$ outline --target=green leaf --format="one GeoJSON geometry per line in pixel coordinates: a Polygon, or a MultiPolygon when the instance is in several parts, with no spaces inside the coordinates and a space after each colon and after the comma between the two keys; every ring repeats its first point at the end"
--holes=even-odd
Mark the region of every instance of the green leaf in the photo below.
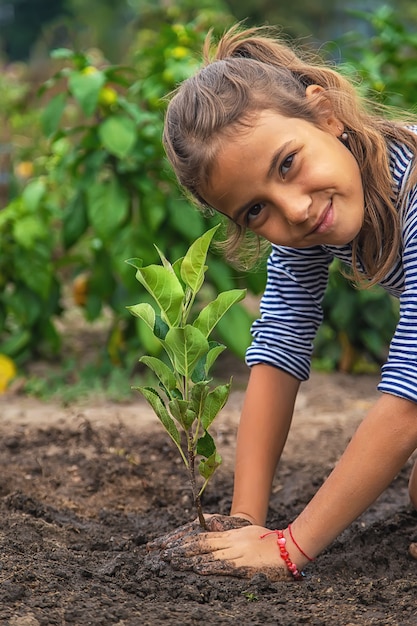
{"type": "Polygon", "coordinates": [[[36,242],[42,239],[46,239],[48,233],[46,224],[37,217],[32,215],[29,215],[22,217],[13,224],[13,234],[17,244],[29,250],[33,248],[36,244],[36,242]]]}
{"type": "Polygon", "coordinates": [[[193,411],[196,413],[197,417],[200,417],[203,410],[205,401],[209,390],[207,383],[202,380],[194,385],[191,391],[191,396],[190,405],[193,411]]]}
{"type": "Polygon", "coordinates": [[[182,287],[175,274],[164,267],[156,265],[150,265],[146,267],[138,269],[136,276],[137,280],[144,286],[154,299],[159,307],[163,316],[169,325],[175,324],[178,320],[181,314],[184,296],[184,292],[182,287]]]}
{"type": "Polygon", "coordinates": [[[152,355],[156,355],[160,353],[162,349],[161,343],[155,335],[152,329],[141,319],[137,317],[135,326],[136,326],[137,339],[142,350],[146,353],[152,355]]]}
{"type": "Polygon", "coordinates": [[[99,136],[104,146],[109,153],[121,159],[125,158],[129,154],[136,142],[137,136],[137,131],[135,122],[129,118],[115,115],[106,119],[99,127],[99,136]]]}
{"type": "Polygon", "coordinates": [[[87,295],[86,301],[84,307],[85,315],[86,319],[90,322],[98,318],[102,311],[103,302],[101,297],[97,293],[89,291],[87,295]]]}
{"type": "Polygon", "coordinates": [[[31,336],[30,332],[25,329],[18,331],[7,339],[1,342],[0,347],[0,352],[10,357],[16,357],[24,348],[30,344],[31,336]]]}
{"type": "Polygon", "coordinates": [[[127,308],[133,315],[143,320],[151,330],[153,333],[155,325],[155,311],[152,306],[148,303],[140,303],[135,305],[129,306],[127,308]]]}
{"type": "Polygon", "coordinates": [[[240,304],[230,309],[224,317],[219,320],[217,327],[217,331],[227,347],[240,357],[244,358],[246,350],[251,340],[250,327],[253,319],[247,310],[240,304]]]}
{"type": "Polygon", "coordinates": [[[142,268],[143,266],[143,260],[139,258],[131,258],[124,261],[128,264],[132,266],[136,269],[142,268]]]}
{"type": "Polygon", "coordinates": [[[66,93],[59,93],[50,99],[46,107],[43,111],[41,117],[41,122],[44,134],[49,137],[56,133],[59,127],[60,121],[66,106],[66,93]]]}
{"type": "Polygon", "coordinates": [[[105,74],[93,67],[91,72],[87,72],[84,70],[72,72],[69,81],[69,88],[72,94],[79,103],[86,116],[91,116],[97,107],[100,90],[104,85],[106,81],[105,74]]]}
{"type": "Polygon", "coordinates": [[[172,268],[175,274],[180,282],[184,288],[185,286],[182,280],[181,275],[181,266],[183,259],[183,257],[179,258],[181,259],[177,259],[173,264],[172,262],[172,268]]]}
{"type": "Polygon", "coordinates": [[[230,383],[218,386],[208,394],[204,405],[204,409],[201,418],[202,425],[205,430],[207,430],[216,416],[226,403],[230,392],[231,382],[230,383]]]}
{"type": "Polygon", "coordinates": [[[197,361],[207,352],[209,347],[206,339],[199,330],[189,324],[182,328],[176,327],[170,328],[164,340],[164,345],[176,370],[182,375],[190,378],[197,361]]]}
{"type": "Polygon", "coordinates": [[[385,345],[386,345],[380,333],[376,329],[368,328],[359,333],[359,337],[363,344],[370,352],[373,356],[374,355],[380,358],[383,353],[385,345]]]}
{"type": "Polygon", "coordinates": [[[38,178],[30,181],[23,191],[22,195],[24,202],[25,206],[32,212],[36,212],[38,208],[40,203],[46,192],[46,187],[45,183],[42,179],[38,178]]]}
{"type": "Polygon", "coordinates": [[[189,402],[185,400],[175,398],[169,401],[168,406],[169,410],[173,416],[181,425],[185,430],[189,430],[196,418],[196,414],[189,407],[189,402]]]}
{"type": "Polygon", "coordinates": [[[162,384],[167,390],[171,390],[176,388],[176,379],[172,371],[169,366],[159,359],[155,357],[145,355],[138,360],[143,363],[153,371],[158,378],[162,384]]]}
{"type": "Polygon", "coordinates": [[[159,315],[156,315],[155,318],[154,333],[157,338],[161,340],[164,340],[168,331],[169,331],[169,327],[162,319],[159,315]]]}
{"type": "Polygon", "coordinates": [[[62,238],[65,249],[68,249],[73,246],[77,242],[87,229],[88,223],[84,194],[79,193],[70,201],[64,212],[62,227],[62,238]]]}
{"type": "Polygon", "coordinates": [[[207,377],[211,368],[219,356],[226,348],[225,346],[216,342],[209,342],[210,346],[215,343],[210,349],[207,355],[205,366],[205,373],[207,377]]]}
{"type": "Polygon", "coordinates": [[[224,345],[217,343],[219,342],[209,341],[209,352],[200,359],[197,363],[193,371],[192,375],[192,379],[193,383],[199,383],[208,379],[210,370],[213,365],[218,357],[226,348],[224,345]]]}
{"type": "Polygon", "coordinates": [[[211,457],[215,453],[216,449],[215,443],[213,437],[206,431],[203,436],[198,439],[196,448],[197,454],[201,455],[207,458],[211,457]]]}
{"type": "Polygon", "coordinates": [[[19,288],[12,292],[6,292],[3,296],[3,300],[6,305],[8,312],[12,315],[15,322],[20,327],[32,327],[41,315],[44,310],[44,304],[36,294],[26,286],[20,285],[19,288]]]}
{"type": "Polygon", "coordinates": [[[75,54],[73,50],[66,48],[59,48],[52,50],[50,53],[51,58],[63,60],[64,59],[69,59],[73,58],[75,54]]]}
{"type": "Polygon", "coordinates": [[[192,241],[196,239],[205,231],[206,227],[204,218],[200,211],[193,205],[187,202],[185,198],[177,199],[177,194],[172,194],[167,201],[167,206],[169,213],[169,220],[170,226],[184,241],[192,241]]]}
{"type": "Polygon", "coordinates": [[[190,247],[185,255],[181,265],[181,276],[183,280],[190,288],[194,293],[198,292],[204,280],[204,274],[207,269],[205,265],[208,250],[213,237],[219,226],[218,225],[209,230],[197,239],[190,247]]]}
{"type": "Polygon", "coordinates": [[[166,257],[163,252],[159,249],[157,245],[155,245],[155,247],[161,260],[163,267],[165,268],[176,275],[173,266],[170,262],[166,257]]]}
{"type": "Polygon", "coordinates": [[[246,296],[246,289],[235,289],[219,294],[216,299],[208,304],[199,314],[193,325],[197,328],[208,338],[212,331],[219,321],[232,306],[237,302],[241,300],[246,296]]]}
{"type": "Polygon", "coordinates": [[[16,275],[20,277],[23,282],[32,290],[44,299],[48,297],[51,287],[53,275],[53,269],[50,257],[50,252],[47,246],[39,244],[36,247],[29,250],[21,250],[19,254],[15,259],[15,265],[16,275]]]}
{"type": "Polygon", "coordinates": [[[216,470],[221,464],[222,460],[220,455],[216,452],[208,458],[206,460],[202,459],[199,464],[199,472],[202,477],[207,481],[213,475],[216,470]]]}
{"type": "Polygon", "coordinates": [[[134,389],[140,392],[148,402],[154,411],[169,435],[176,445],[180,448],[180,435],[174,422],[167,410],[163,401],[157,392],[153,389],[149,387],[134,387],[134,389]]]}
{"type": "Polygon", "coordinates": [[[206,370],[205,366],[206,362],[206,355],[203,355],[197,362],[193,370],[192,374],[191,379],[193,383],[198,384],[206,380],[206,370]]]}
{"type": "Polygon", "coordinates": [[[87,197],[88,201],[87,208],[88,215],[90,222],[98,236],[105,240],[109,240],[128,217],[129,209],[129,196],[127,191],[115,177],[107,181],[95,184],[90,187],[87,192],[87,197]]]}
{"type": "MultiPolygon", "coordinates": [[[[119,96],[119,100],[118,101],[121,108],[128,113],[129,116],[134,120],[136,124],[140,124],[146,121],[146,116],[147,112],[136,104],[128,101],[124,98],[119,96]]],[[[121,79],[111,75],[113,74],[107,71],[108,80],[113,81],[122,85],[124,82],[123,78],[121,79]]],[[[159,119],[157,121],[159,124],[159,119]]]]}

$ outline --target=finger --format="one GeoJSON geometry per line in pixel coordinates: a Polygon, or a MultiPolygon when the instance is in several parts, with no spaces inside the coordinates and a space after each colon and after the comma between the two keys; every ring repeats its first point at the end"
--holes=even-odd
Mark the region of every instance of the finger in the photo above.
{"type": "Polygon", "coordinates": [[[146,545],[149,550],[159,549],[163,549],[169,544],[180,540],[184,537],[193,535],[198,533],[200,528],[198,521],[193,521],[171,531],[162,536],[158,537],[151,541],[146,545]]]}
{"type": "Polygon", "coordinates": [[[229,531],[223,531],[219,532],[210,532],[206,533],[198,532],[191,533],[186,536],[181,537],[168,542],[165,546],[165,551],[168,551],[173,554],[176,553],[186,556],[201,553],[215,552],[219,550],[223,550],[232,546],[233,540],[233,534],[229,531]]]}
{"type": "Polygon", "coordinates": [[[271,582],[284,581],[291,581],[292,577],[288,575],[285,571],[279,568],[256,568],[247,566],[243,567],[236,566],[233,562],[228,561],[210,560],[209,560],[194,564],[193,571],[198,574],[209,576],[215,575],[228,576],[245,579],[249,579],[260,573],[268,577],[271,582]]]}
{"type": "MultiPolygon", "coordinates": [[[[158,537],[147,543],[147,547],[149,550],[160,549],[164,549],[169,544],[180,540],[184,537],[194,535],[204,531],[203,530],[198,519],[191,521],[169,532],[162,536],[158,537]]],[[[211,519],[214,515],[206,514],[204,517],[208,528],[211,519]]],[[[222,518],[227,516],[218,516],[222,518]]]]}
{"type": "Polygon", "coordinates": [[[180,537],[175,537],[165,543],[164,548],[183,554],[197,554],[201,550],[204,544],[204,552],[212,551],[214,552],[226,549],[235,545],[237,540],[246,544],[253,537],[259,537],[260,531],[265,529],[249,524],[241,527],[217,532],[213,531],[205,533],[198,529],[180,537]]]}
{"type": "Polygon", "coordinates": [[[220,574],[227,570],[232,576],[231,572],[237,569],[231,561],[217,560],[211,552],[206,553],[200,553],[192,556],[188,556],[185,560],[180,554],[175,553],[170,557],[169,562],[174,569],[183,571],[188,570],[203,574],[208,574],[212,572],[216,572],[220,574]]]}
{"type": "Polygon", "coordinates": [[[171,567],[180,571],[192,571],[200,575],[210,575],[229,576],[239,578],[251,578],[256,574],[262,573],[268,577],[271,582],[282,581],[291,581],[293,580],[287,571],[280,568],[270,568],[238,567],[233,561],[221,560],[214,558],[212,554],[202,554],[189,558],[186,560],[175,556],[170,562],[171,567]]]}
{"type": "Polygon", "coordinates": [[[233,562],[216,560],[214,561],[205,561],[195,564],[193,571],[201,575],[215,575],[230,576],[238,578],[251,578],[257,574],[263,574],[272,582],[284,581],[289,582],[294,580],[290,574],[281,568],[258,568],[245,566],[245,567],[236,566],[233,562]]]}
{"type": "Polygon", "coordinates": [[[238,528],[246,526],[251,525],[250,521],[243,518],[228,516],[221,515],[215,514],[206,520],[207,530],[214,532],[219,532],[238,528]]]}
{"type": "Polygon", "coordinates": [[[161,558],[168,561],[179,558],[182,559],[186,559],[200,555],[208,554],[212,554],[213,550],[213,547],[210,542],[202,540],[199,536],[195,538],[187,538],[187,540],[170,543],[161,553],[161,558]]]}
{"type": "MultiPolygon", "coordinates": [[[[147,543],[147,550],[158,550],[173,546],[175,542],[180,541],[185,537],[194,536],[203,531],[197,519],[171,531],[160,537],[158,537],[147,543]]],[[[243,518],[228,516],[217,514],[205,515],[206,523],[208,532],[221,532],[246,526],[251,525],[250,521],[243,518]]]]}
{"type": "Polygon", "coordinates": [[[239,578],[251,578],[256,572],[255,568],[243,567],[238,567],[228,561],[215,560],[204,562],[196,563],[193,570],[196,573],[207,576],[217,575],[222,576],[229,576],[239,578]]]}

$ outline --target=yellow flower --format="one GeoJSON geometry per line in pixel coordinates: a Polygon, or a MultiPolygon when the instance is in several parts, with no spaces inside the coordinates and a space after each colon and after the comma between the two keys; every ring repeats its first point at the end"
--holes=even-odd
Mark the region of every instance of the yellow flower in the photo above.
{"type": "Polygon", "coordinates": [[[86,273],[81,273],[73,280],[72,289],[72,293],[74,301],[78,306],[83,306],[86,304],[89,288],[89,275],[86,273]]]}
{"type": "Polygon", "coordinates": [[[172,29],[177,36],[178,41],[180,44],[185,46],[190,44],[191,40],[188,34],[187,33],[186,28],[181,24],[172,24],[172,29]]]}
{"type": "Polygon", "coordinates": [[[92,66],[88,66],[84,68],[81,73],[85,75],[90,75],[95,73],[98,71],[96,67],[92,66]]]}
{"type": "Polygon", "coordinates": [[[177,46],[171,50],[171,57],[177,60],[181,60],[189,55],[189,49],[183,46],[177,46]]]}
{"type": "Polygon", "coordinates": [[[100,105],[106,106],[110,106],[116,103],[118,98],[117,92],[113,87],[104,86],[100,91],[98,100],[100,105]]]}
{"type": "Polygon", "coordinates": [[[7,356],[3,354],[0,354],[0,393],[4,393],[12,379],[16,377],[17,372],[16,367],[13,361],[7,356]]]}
{"type": "Polygon", "coordinates": [[[32,162],[28,161],[22,161],[15,166],[15,172],[18,177],[23,179],[27,179],[31,177],[33,174],[33,170],[34,170],[32,162]]]}

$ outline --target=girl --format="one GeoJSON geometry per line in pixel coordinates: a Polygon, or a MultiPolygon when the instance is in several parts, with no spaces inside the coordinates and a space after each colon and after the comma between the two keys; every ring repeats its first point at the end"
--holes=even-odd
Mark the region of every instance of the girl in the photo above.
{"type": "MultiPolygon", "coordinates": [[[[382,493],[417,448],[417,128],[389,120],[362,102],[350,82],[338,73],[314,59],[302,57],[264,30],[231,28],[219,42],[213,58],[210,40],[204,48],[206,66],[180,86],[168,105],[163,144],[180,183],[203,208],[213,209],[227,216],[230,234],[227,250],[229,257],[247,255],[243,242],[249,232],[273,245],[268,262],[268,281],[261,305],[261,318],[253,324],[253,341],[246,354],[251,371],[238,433],[232,517],[247,525],[220,532],[194,533],[186,528],[166,540],[164,558],[204,574],[252,575],[257,571],[265,571],[274,579],[301,576],[302,568],[325,548],[382,493]],[[400,318],[379,383],[380,397],[364,419],[335,468],[302,513],[286,528],[274,531],[264,528],[273,476],[287,438],[300,381],[308,378],[313,338],[322,319],[321,302],[326,285],[329,264],[335,256],[351,266],[354,279],[368,285],[378,283],[400,299],[400,318]]],[[[417,470],[415,464],[409,483],[410,500],[417,508],[417,470]]]]}

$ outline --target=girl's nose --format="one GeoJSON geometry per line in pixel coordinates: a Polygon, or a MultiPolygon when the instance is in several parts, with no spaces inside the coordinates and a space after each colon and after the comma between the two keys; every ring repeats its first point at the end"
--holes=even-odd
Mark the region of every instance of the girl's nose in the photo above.
{"type": "Polygon", "coordinates": [[[282,212],[284,218],[290,225],[295,226],[303,223],[308,220],[310,211],[311,200],[309,196],[298,194],[285,194],[285,197],[281,199],[280,203],[282,212]]]}

